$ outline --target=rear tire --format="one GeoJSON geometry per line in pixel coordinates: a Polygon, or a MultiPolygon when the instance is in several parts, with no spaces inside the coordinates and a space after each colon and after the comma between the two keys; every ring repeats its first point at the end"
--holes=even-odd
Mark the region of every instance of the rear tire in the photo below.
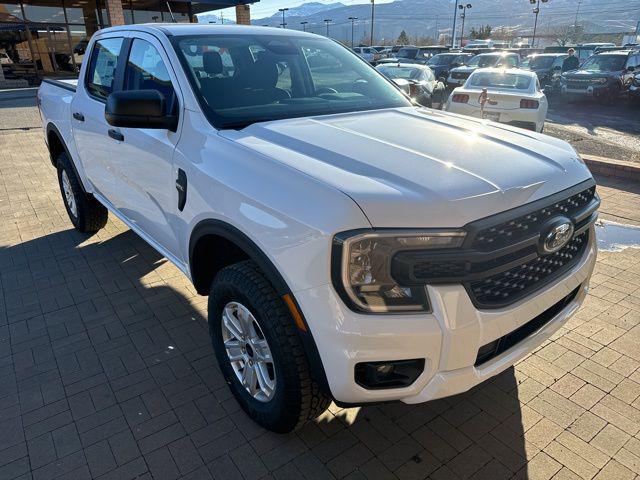
{"type": "Polygon", "coordinates": [[[265,428],[278,433],[285,433],[295,430],[324,412],[332,401],[312,378],[307,359],[290,314],[282,300],[260,269],[253,261],[247,260],[224,268],[217,275],[211,287],[208,305],[209,328],[211,339],[220,368],[233,394],[245,412],[255,421],[265,428]],[[230,329],[226,327],[230,318],[234,321],[243,315],[229,315],[227,308],[232,312],[242,311],[250,326],[243,331],[256,333],[270,355],[271,362],[260,361],[265,359],[251,336],[241,332],[237,335],[229,336],[230,329]],[[242,378],[253,378],[252,374],[246,375],[247,368],[257,368],[260,362],[263,373],[256,372],[257,383],[250,380],[243,384],[242,378]],[[269,394],[258,391],[267,382],[269,394]],[[270,366],[265,376],[265,365],[270,366]]]}
{"type": "Polygon", "coordinates": [[[66,153],[62,153],[58,157],[56,162],[59,184],[64,204],[70,219],[76,229],[82,232],[91,233],[98,231],[106,225],[108,218],[108,210],[91,195],[85,192],[81,186],[76,174],[66,153]]]}

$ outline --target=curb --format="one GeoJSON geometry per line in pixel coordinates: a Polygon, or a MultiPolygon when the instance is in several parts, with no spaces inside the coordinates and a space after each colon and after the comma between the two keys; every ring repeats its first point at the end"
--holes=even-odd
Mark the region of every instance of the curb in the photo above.
{"type": "Polygon", "coordinates": [[[616,160],[604,157],[589,155],[582,155],[582,157],[588,167],[593,174],[640,182],[640,163],[628,162],[629,161],[616,160]]]}

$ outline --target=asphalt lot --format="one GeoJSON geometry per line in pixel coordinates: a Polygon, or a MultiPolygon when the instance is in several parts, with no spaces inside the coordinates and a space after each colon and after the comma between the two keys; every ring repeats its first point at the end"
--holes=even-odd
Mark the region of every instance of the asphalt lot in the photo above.
{"type": "Polygon", "coordinates": [[[545,127],[545,133],[567,140],[581,153],[629,161],[640,162],[640,108],[631,109],[627,102],[622,100],[611,106],[604,106],[590,100],[563,101],[557,98],[553,97],[549,99],[550,106],[545,127]]]}
{"type": "MultiPolygon", "coordinates": [[[[333,407],[314,423],[291,435],[275,435],[256,426],[242,413],[221,377],[206,332],[206,302],[176,269],[112,216],[105,229],[90,237],[74,232],[66,215],[38,124],[37,110],[22,101],[0,103],[0,479],[262,479],[528,479],[640,480],[640,265],[640,231],[626,227],[602,227],[613,233],[600,253],[590,293],[581,311],[546,344],[510,370],[462,395],[419,405],[389,404],[347,409],[333,407]]],[[[604,177],[598,180],[603,219],[640,225],[640,185],[604,177]]]]}

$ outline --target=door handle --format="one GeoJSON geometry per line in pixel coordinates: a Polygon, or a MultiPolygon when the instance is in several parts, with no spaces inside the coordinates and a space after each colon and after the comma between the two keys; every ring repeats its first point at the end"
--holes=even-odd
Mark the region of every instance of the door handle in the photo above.
{"type": "Polygon", "coordinates": [[[85,119],[83,114],[79,112],[74,112],[72,117],[78,121],[83,122],[85,119]]]}
{"type": "Polygon", "coordinates": [[[178,194],[178,207],[179,211],[183,211],[187,198],[187,180],[186,173],[182,169],[178,169],[178,176],[175,183],[178,194]]]}
{"type": "Polygon", "coordinates": [[[108,131],[108,135],[112,138],[119,141],[124,141],[124,135],[120,132],[117,130],[113,129],[109,129],[108,131]]]}

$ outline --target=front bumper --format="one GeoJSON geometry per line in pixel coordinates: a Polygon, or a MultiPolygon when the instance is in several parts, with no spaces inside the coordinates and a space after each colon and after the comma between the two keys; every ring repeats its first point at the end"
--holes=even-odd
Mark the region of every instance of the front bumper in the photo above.
{"type": "Polygon", "coordinates": [[[397,400],[407,403],[416,403],[461,393],[508,368],[540,345],[559,329],[579,307],[584,299],[596,259],[595,232],[591,225],[589,245],[579,263],[552,284],[507,308],[491,310],[478,310],[472,303],[464,287],[460,285],[427,286],[433,312],[428,314],[400,315],[364,315],[348,310],[330,284],[294,292],[314,336],[332,394],[337,401],[349,404],[397,400]],[[401,360],[401,359],[425,358],[425,369],[413,384],[407,387],[382,390],[368,390],[355,383],[354,366],[360,362],[401,360]],[[578,293],[573,300],[541,328],[508,350],[478,367],[474,366],[479,348],[519,328],[565,298],[576,289],[578,293]]]}
{"type": "Polygon", "coordinates": [[[601,96],[606,95],[610,92],[610,88],[608,84],[592,85],[588,85],[583,88],[571,88],[565,84],[561,84],[560,89],[562,94],[566,96],[581,97],[597,97],[601,96]]]}

